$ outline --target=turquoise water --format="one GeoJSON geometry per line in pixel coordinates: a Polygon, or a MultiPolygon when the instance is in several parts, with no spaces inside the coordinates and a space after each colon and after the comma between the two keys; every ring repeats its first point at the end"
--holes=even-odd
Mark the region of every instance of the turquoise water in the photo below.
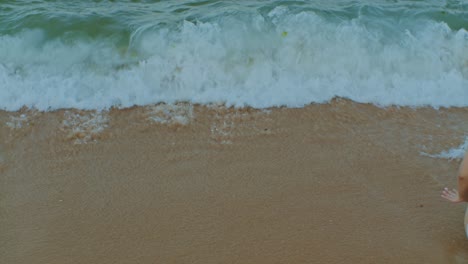
{"type": "Polygon", "coordinates": [[[325,102],[337,96],[380,105],[445,106],[468,106],[468,1],[320,1],[4,1],[0,2],[0,109],[16,110],[25,105],[43,110],[72,107],[91,108],[124,107],[162,102],[190,101],[196,103],[224,102],[229,105],[263,107],[282,105],[298,107],[315,102],[325,102]]]}

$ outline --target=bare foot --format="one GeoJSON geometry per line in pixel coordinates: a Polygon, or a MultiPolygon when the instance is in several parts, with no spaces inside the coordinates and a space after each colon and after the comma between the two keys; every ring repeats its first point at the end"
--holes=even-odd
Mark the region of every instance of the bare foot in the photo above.
{"type": "Polygon", "coordinates": [[[461,199],[460,198],[457,190],[454,189],[450,190],[446,187],[445,187],[442,192],[441,197],[449,201],[455,203],[459,203],[464,201],[461,199]]]}

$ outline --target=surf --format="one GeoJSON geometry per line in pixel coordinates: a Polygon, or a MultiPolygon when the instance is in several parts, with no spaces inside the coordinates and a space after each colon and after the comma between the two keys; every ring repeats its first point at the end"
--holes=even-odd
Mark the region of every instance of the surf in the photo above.
{"type": "MultiPolygon", "coordinates": [[[[255,1],[230,4],[215,1],[199,2],[183,2],[177,5],[158,3],[123,3],[112,6],[108,3],[95,3],[93,7],[80,13],[67,12],[62,4],[39,0],[42,5],[19,6],[2,4],[4,15],[0,16],[0,24],[16,23],[16,29],[0,29],[0,108],[13,112],[24,106],[41,110],[51,110],[65,108],[92,109],[121,108],[147,104],[186,102],[202,104],[222,103],[228,106],[264,108],[277,106],[300,107],[312,103],[325,103],[336,97],[347,98],[357,102],[387,106],[392,105],[422,107],[467,107],[468,101],[468,34],[464,26],[464,6],[443,6],[433,3],[423,4],[409,1],[404,5],[381,1],[357,4],[349,1],[323,2],[304,4],[275,1],[267,5],[255,1]],[[402,17],[397,15],[401,10],[416,16],[402,17]]],[[[69,8],[79,8],[80,4],[69,8]]]]}

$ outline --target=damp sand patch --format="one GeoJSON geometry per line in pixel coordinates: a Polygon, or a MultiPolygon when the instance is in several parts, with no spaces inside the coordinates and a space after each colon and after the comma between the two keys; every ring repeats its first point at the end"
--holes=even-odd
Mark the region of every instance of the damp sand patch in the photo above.
{"type": "Polygon", "coordinates": [[[3,172],[5,170],[6,166],[4,152],[3,148],[0,145],[0,172],[3,172]]]}
{"type": "Polygon", "coordinates": [[[214,105],[209,108],[215,111],[210,126],[210,137],[213,143],[217,144],[228,145],[232,144],[235,138],[258,135],[268,135],[272,133],[271,124],[272,119],[268,117],[271,112],[270,110],[262,110],[246,108],[227,108],[223,106],[214,105]]]}

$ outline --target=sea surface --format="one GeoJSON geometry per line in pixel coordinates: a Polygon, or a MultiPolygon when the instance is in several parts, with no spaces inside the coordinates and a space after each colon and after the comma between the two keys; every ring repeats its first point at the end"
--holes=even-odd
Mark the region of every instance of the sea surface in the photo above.
{"type": "Polygon", "coordinates": [[[0,5],[0,110],[15,111],[25,106],[41,110],[54,110],[63,108],[96,109],[121,108],[147,104],[185,102],[205,104],[220,103],[230,106],[264,108],[277,106],[300,107],[312,103],[326,103],[336,97],[382,106],[443,107],[468,107],[468,1],[442,0],[415,1],[377,0],[256,1],[252,0],[220,1],[119,1],[1,0],[0,5]]]}

